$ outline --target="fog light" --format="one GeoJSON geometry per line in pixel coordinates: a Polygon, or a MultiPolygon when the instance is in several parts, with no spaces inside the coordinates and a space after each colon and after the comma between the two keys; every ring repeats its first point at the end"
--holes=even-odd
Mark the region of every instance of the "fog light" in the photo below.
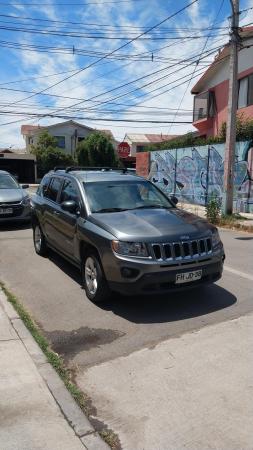
{"type": "Polygon", "coordinates": [[[139,273],[140,272],[136,269],[126,267],[122,267],[124,268],[121,268],[121,274],[124,278],[128,278],[128,279],[137,277],[139,273]]]}

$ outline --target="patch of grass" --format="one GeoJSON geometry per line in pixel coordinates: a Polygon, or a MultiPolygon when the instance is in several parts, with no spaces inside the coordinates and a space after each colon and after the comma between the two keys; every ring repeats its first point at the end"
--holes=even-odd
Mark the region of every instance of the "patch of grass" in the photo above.
{"type": "Polygon", "coordinates": [[[119,439],[117,435],[110,429],[103,429],[103,430],[99,432],[99,433],[102,438],[112,449],[112,450],[116,450],[121,449],[121,447],[119,439]]]}
{"type": "MultiPolygon", "coordinates": [[[[47,358],[48,362],[52,365],[77,403],[84,413],[89,417],[94,410],[90,400],[86,394],[84,394],[72,380],[72,371],[65,366],[63,358],[52,350],[48,341],[42,334],[39,328],[28,311],[26,309],[19,301],[16,296],[9,291],[0,280],[0,287],[5,294],[8,300],[13,306],[22,320],[26,327],[30,332],[37,343],[47,358]]],[[[119,442],[118,436],[111,430],[109,430],[104,424],[104,427],[98,431],[102,438],[110,445],[113,450],[117,450],[121,448],[119,442]]]]}

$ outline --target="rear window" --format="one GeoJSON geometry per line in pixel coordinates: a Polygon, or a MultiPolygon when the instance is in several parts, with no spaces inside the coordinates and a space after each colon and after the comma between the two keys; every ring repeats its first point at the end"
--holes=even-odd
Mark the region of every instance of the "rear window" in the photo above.
{"type": "Polygon", "coordinates": [[[50,182],[50,178],[48,177],[44,177],[41,181],[41,182],[38,188],[36,194],[42,196],[46,196],[46,193],[50,182]]]}
{"type": "Polygon", "coordinates": [[[18,189],[19,187],[19,186],[15,179],[11,176],[7,174],[0,174],[0,189],[18,189]]]}

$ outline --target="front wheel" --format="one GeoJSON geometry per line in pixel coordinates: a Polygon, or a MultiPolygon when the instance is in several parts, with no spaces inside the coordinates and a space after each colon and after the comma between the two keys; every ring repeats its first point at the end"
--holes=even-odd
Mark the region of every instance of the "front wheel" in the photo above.
{"type": "Polygon", "coordinates": [[[90,252],[83,258],[82,265],[82,278],[84,287],[87,297],[91,300],[96,303],[102,302],[106,300],[110,294],[110,290],[107,284],[103,271],[102,266],[98,257],[95,253],[90,252]]]}
{"type": "Polygon", "coordinates": [[[35,251],[38,255],[43,256],[45,256],[47,253],[47,246],[45,237],[38,223],[36,223],[33,227],[33,239],[35,251]]]}

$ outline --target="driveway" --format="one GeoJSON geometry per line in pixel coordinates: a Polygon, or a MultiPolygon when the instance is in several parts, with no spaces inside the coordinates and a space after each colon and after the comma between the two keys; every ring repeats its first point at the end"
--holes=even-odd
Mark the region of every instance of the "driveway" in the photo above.
{"type": "MultiPolygon", "coordinates": [[[[208,341],[208,349],[212,348],[212,337],[219,335],[219,331],[209,332],[214,327],[223,327],[246,315],[250,316],[253,310],[252,292],[253,286],[253,235],[225,230],[220,231],[227,255],[224,277],[215,285],[199,290],[173,294],[166,297],[136,298],[125,298],[115,295],[104,306],[96,306],[86,299],[84,291],[80,288],[80,277],[78,271],[51,251],[49,258],[42,258],[36,255],[33,249],[31,228],[16,229],[0,229],[0,277],[30,311],[57,353],[62,354],[69,366],[75,368],[78,382],[93,399],[100,420],[104,421],[118,433],[125,449],[151,449],[154,442],[149,435],[145,438],[146,428],[151,426],[149,419],[159,408],[160,400],[163,396],[163,390],[159,391],[150,404],[150,411],[146,404],[136,423],[135,412],[141,399],[141,380],[149,373],[148,390],[143,390],[143,396],[152,391],[157,382],[162,383],[163,377],[149,368],[148,361],[158,367],[159,360],[164,358],[164,345],[178,345],[177,338],[185,339],[189,354],[192,345],[197,356],[199,350],[191,341],[193,332],[207,333],[202,342],[208,341]],[[121,396],[132,399],[131,408],[126,408],[127,418],[117,406],[114,402],[120,403],[121,396]],[[133,384],[123,376],[130,367],[140,383],[138,392],[133,388],[133,384]],[[131,360],[140,352],[144,352],[138,360],[132,365],[131,360]],[[136,427],[134,441],[131,428],[136,427]],[[131,396],[131,388],[135,395],[131,396]],[[204,329],[208,325],[213,327],[204,329]]],[[[155,435],[167,435],[159,420],[153,424],[155,435]]],[[[174,447],[164,447],[164,439],[160,443],[161,450],[169,448],[181,450],[174,439],[174,447]]],[[[214,339],[213,348],[217,350],[218,341],[214,339]]],[[[200,447],[194,444],[193,448],[204,448],[200,438],[200,447]]],[[[230,331],[224,330],[222,336],[229,336],[230,331]]],[[[165,404],[162,410],[164,418],[165,404]]],[[[204,377],[209,375],[201,372],[204,377]]],[[[174,384],[174,389],[180,388],[174,384]]]]}

